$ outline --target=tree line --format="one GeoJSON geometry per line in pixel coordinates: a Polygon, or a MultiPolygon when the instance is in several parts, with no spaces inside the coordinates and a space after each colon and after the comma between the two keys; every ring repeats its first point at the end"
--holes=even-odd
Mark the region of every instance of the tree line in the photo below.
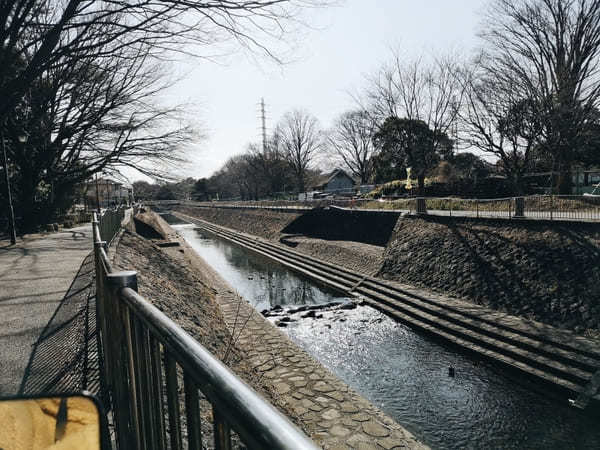
{"type": "MultiPolygon", "coordinates": [[[[324,129],[309,111],[294,109],[282,116],[265,143],[249,143],[245,152],[230,159],[211,178],[198,181],[198,191],[207,197],[219,196],[248,198],[309,189],[317,168],[340,166],[362,184],[404,178],[409,167],[421,193],[428,175],[461,165],[461,173],[479,173],[490,166],[477,156],[461,156],[461,151],[471,151],[494,163],[516,194],[524,192],[526,175],[533,172],[555,172],[550,184],[556,193],[571,193],[573,167],[600,163],[600,79],[598,72],[600,45],[600,2],[593,0],[490,0],[480,28],[478,50],[465,58],[455,55],[407,58],[398,50],[366,80],[365,87],[354,95],[356,106],[340,115],[329,129],[324,129]]],[[[74,187],[100,172],[114,172],[129,166],[157,180],[169,180],[185,158],[186,144],[198,138],[194,125],[185,120],[183,108],[158,104],[157,95],[170,85],[164,70],[173,53],[184,52],[197,56],[215,43],[230,42],[277,60],[277,55],[263,43],[266,37],[284,38],[304,8],[327,3],[319,0],[188,1],[168,0],[160,2],[140,1],[14,0],[0,4],[0,139],[4,155],[2,170],[14,189],[15,207],[25,224],[44,223],[72,206],[74,187]]],[[[1,189],[0,202],[7,204],[6,189],[1,189]]]]}
{"type": "MultiPolygon", "coordinates": [[[[11,0],[0,3],[0,143],[2,147],[2,177],[12,189],[15,210],[22,219],[21,227],[35,228],[37,224],[48,222],[72,206],[77,186],[99,173],[117,174],[120,169],[128,167],[158,180],[173,179],[172,173],[185,159],[186,144],[198,138],[194,124],[188,121],[181,106],[159,104],[157,96],[170,86],[167,69],[170,60],[180,55],[203,57],[215,45],[235,46],[277,60],[277,54],[264,44],[268,39],[283,40],[296,23],[303,9],[325,3],[317,0],[244,0],[236,1],[166,0],[158,2],[142,0],[81,1],[77,0],[11,0]]],[[[8,202],[7,187],[3,182],[0,197],[3,215],[8,202]]]]}
{"type": "Polygon", "coordinates": [[[304,191],[313,168],[336,165],[344,169],[360,183],[380,183],[407,178],[407,167],[416,180],[418,194],[423,192],[426,177],[455,167],[462,177],[494,170],[504,176],[512,194],[525,194],[528,173],[549,173],[547,187],[559,194],[571,194],[573,169],[577,164],[588,167],[600,164],[600,79],[599,75],[600,29],[600,2],[588,0],[490,0],[479,32],[480,44],[478,51],[466,58],[456,54],[408,59],[399,51],[392,52],[391,58],[369,77],[365,87],[354,96],[356,107],[341,114],[329,130],[323,130],[314,116],[304,110],[293,110],[281,118],[265,146],[249,144],[246,152],[229,159],[219,171],[201,183],[207,196],[251,198],[273,195],[282,190],[304,191]]]}

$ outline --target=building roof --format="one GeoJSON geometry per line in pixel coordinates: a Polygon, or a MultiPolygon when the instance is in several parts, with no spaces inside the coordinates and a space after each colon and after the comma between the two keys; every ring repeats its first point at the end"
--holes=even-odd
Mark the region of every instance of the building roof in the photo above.
{"type": "Polygon", "coordinates": [[[343,175],[349,179],[354,183],[356,181],[343,170],[338,168],[328,174],[324,174],[317,177],[316,178],[313,184],[313,188],[320,188],[326,185],[339,175],[343,175]]]}

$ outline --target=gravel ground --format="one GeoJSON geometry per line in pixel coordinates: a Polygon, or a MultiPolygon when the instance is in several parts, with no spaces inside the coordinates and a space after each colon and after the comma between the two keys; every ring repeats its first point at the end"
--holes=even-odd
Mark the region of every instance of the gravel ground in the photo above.
{"type": "Polygon", "coordinates": [[[385,252],[383,265],[379,273],[382,277],[452,295],[499,310],[589,335],[597,335],[600,325],[600,229],[594,224],[564,224],[527,221],[520,222],[494,221],[479,221],[466,219],[422,218],[407,218],[398,221],[392,238],[385,252]]]}

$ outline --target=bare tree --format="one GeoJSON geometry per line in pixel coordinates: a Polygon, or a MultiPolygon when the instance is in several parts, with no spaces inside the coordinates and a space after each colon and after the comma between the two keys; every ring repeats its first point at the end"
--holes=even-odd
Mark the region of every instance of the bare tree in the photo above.
{"type": "Polygon", "coordinates": [[[164,177],[168,169],[181,162],[181,154],[177,151],[191,136],[191,129],[181,125],[178,108],[158,108],[152,99],[165,85],[157,75],[156,61],[167,59],[176,51],[204,55],[208,44],[229,41],[246,48],[279,59],[265,44],[266,39],[283,38],[304,7],[323,3],[317,0],[187,1],[178,0],[148,1],[13,0],[0,4],[0,38],[3,44],[0,50],[0,124],[11,137],[11,162],[16,162],[22,171],[24,199],[32,199],[38,184],[51,179],[53,199],[60,200],[60,193],[79,181],[101,170],[114,170],[124,166],[134,167],[144,173],[164,177]],[[19,143],[17,135],[29,133],[29,141],[25,146],[19,143]],[[164,170],[157,170],[158,162],[164,170]]]}
{"type": "Polygon", "coordinates": [[[317,119],[309,113],[302,110],[297,109],[285,114],[276,127],[276,134],[283,156],[292,169],[295,177],[298,191],[303,193],[306,189],[306,179],[307,171],[320,150],[323,148],[323,135],[317,119]]]}
{"type": "Polygon", "coordinates": [[[293,180],[290,176],[290,172],[289,167],[282,153],[281,148],[278,142],[279,137],[275,134],[268,138],[266,150],[265,152],[261,145],[251,143],[248,147],[248,152],[249,156],[248,161],[250,165],[254,170],[253,176],[262,182],[263,191],[260,195],[272,195],[278,193],[282,193],[286,188],[292,188],[293,184],[293,180]]]}
{"type": "Polygon", "coordinates": [[[210,44],[230,39],[247,48],[256,49],[272,57],[277,58],[263,43],[266,38],[281,39],[295,22],[302,8],[325,3],[318,0],[251,0],[229,1],[169,0],[158,2],[147,0],[132,1],[120,0],[101,1],[59,0],[14,0],[2,2],[0,6],[0,40],[3,44],[0,53],[0,123],[5,118],[34,81],[60,58],[67,58],[75,61],[95,47],[113,43],[122,48],[133,45],[146,44],[154,50],[154,56],[165,57],[165,51],[186,51],[182,43],[210,44]],[[16,71],[13,63],[15,60],[21,61],[16,71]]]}
{"type": "Polygon", "coordinates": [[[476,148],[499,159],[501,169],[513,185],[516,194],[523,194],[523,176],[531,167],[531,159],[543,127],[540,119],[537,114],[538,109],[534,99],[524,97],[512,83],[492,77],[486,70],[475,66],[463,73],[464,97],[459,114],[459,132],[462,143],[467,147],[476,148]]]}
{"type": "Polygon", "coordinates": [[[337,119],[333,127],[329,132],[327,138],[327,142],[334,158],[340,160],[352,174],[360,179],[361,183],[367,183],[371,174],[371,160],[374,151],[373,140],[373,136],[376,130],[376,125],[367,111],[361,110],[356,110],[344,113],[337,119]]]}
{"type": "MultiPolygon", "coordinates": [[[[392,56],[391,62],[383,66],[371,79],[365,95],[366,108],[380,126],[389,117],[395,117],[424,122],[436,136],[452,135],[452,129],[462,98],[461,84],[457,77],[459,65],[456,61],[456,57],[451,56],[436,58],[431,61],[426,61],[421,58],[407,62],[399,52],[395,51],[392,56]]],[[[433,144],[438,145],[434,139],[433,144]]]]}
{"type": "Polygon", "coordinates": [[[593,0],[493,0],[480,35],[487,44],[484,55],[483,63],[490,75],[503,84],[512,85],[520,97],[533,100],[538,108],[537,115],[545,122],[540,141],[549,153],[554,156],[555,168],[559,170],[559,192],[570,193],[571,179],[570,170],[587,129],[593,125],[600,98],[600,2],[593,0]]]}
{"type": "Polygon", "coordinates": [[[7,124],[6,131],[10,141],[10,155],[20,174],[18,182],[21,211],[26,223],[33,225],[35,216],[43,219],[46,213],[70,206],[62,203],[74,186],[100,171],[114,171],[126,165],[155,178],[165,177],[161,167],[182,163],[182,147],[193,135],[193,129],[180,124],[177,108],[160,108],[154,104],[153,96],[169,85],[162,80],[160,67],[148,60],[151,49],[146,44],[115,49],[113,44],[104,44],[71,64],[65,64],[60,59],[32,84],[26,95],[17,106],[7,124]],[[52,196],[46,201],[39,200],[39,185],[52,185],[52,196]],[[20,143],[17,135],[24,132],[29,134],[28,142],[20,143]],[[112,52],[112,58],[104,56],[112,52]]]}

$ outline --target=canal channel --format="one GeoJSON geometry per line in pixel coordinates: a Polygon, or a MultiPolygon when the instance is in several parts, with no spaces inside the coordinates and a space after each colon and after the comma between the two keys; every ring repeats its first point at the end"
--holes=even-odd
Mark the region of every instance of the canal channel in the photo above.
{"type": "MultiPolygon", "coordinates": [[[[465,355],[417,333],[368,306],[360,306],[355,309],[343,310],[326,308],[319,312],[318,319],[295,314],[284,329],[291,339],[357,391],[433,448],[600,448],[600,429],[598,418],[570,407],[565,401],[528,382],[492,365],[465,355]]],[[[227,242],[212,238],[190,224],[172,225],[194,250],[260,312],[279,304],[285,310],[301,305],[322,304],[347,300],[334,291],[318,286],[272,261],[227,242]]]]}

